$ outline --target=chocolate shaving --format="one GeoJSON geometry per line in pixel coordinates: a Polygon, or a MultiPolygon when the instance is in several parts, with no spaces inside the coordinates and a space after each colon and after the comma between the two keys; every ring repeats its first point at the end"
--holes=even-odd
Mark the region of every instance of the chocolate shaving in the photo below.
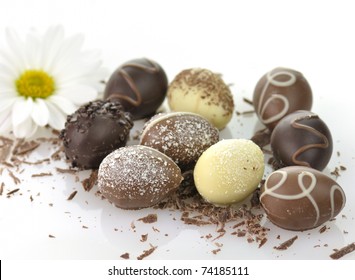
{"type": "Polygon", "coordinates": [[[73,199],[77,193],[77,191],[72,192],[68,197],[67,200],[69,201],[73,199]]]}
{"type": "Polygon", "coordinates": [[[56,169],[59,173],[63,173],[76,174],[77,170],[75,169],[65,169],[56,167],[56,169]]]}
{"type": "Polygon", "coordinates": [[[297,235],[288,240],[282,243],[278,246],[276,247],[275,245],[274,249],[279,250],[285,250],[289,248],[291,245],[292,247],[292,245],[297,238],[298,240],[298,236],[297,235]]]}
{"type": "Polygon", "coordinates": [[[96,184],[98,176],[98,170],[93,170],[90,175],[89,178],[87,178],[82,181],[82,185],[85,191],[89,192],[94,186],[96,184]]]}
{"type": "Polygon", "coordinates": [[[157,214],[150,214],[146,216],[139,219],[138,220],[138,221],[142,221],[144,223],[153,223],[157,222],[157,214]]]}
{"type": "Polygon", "coordinates": [[[49,234],[48,237],[51,238],[57,238],[53,235],[49,234]]]}
{"type": "Polygon", "coordinates": [[[22,182],[21,181],[18,177],[17,177],[14,175],[12,171],[8,170],[8,172],[10,176],[13,180],[16,185],[22,182]]]}
{"type": "Polygon", "coordinates": [[[141,260],[149,256],[150,255],[156,250],[157,246],[152,246],[154,245],[150,244],[151,248],[147,250],[144,250],[142,254],[136,258],[138,259],[136,260],[141,260]]]}
{"type": "Polygon", "coordinates": [[[236,113],[238,116],[242,115],[246,115],[255,113],[255,110],[247,110],[249,111],[245,111],[239,112],[241,111],[236,111],[236,113]]]}
{"type": "Polygon", "coordinates": [[[352,243],[338,250],[332,254],[331,253],[330,258],[335,259],[339,259],[348,254],[354,251],[355,249],[355,242],[352,243]]]}
{"type": "Polygon", "coordinates": [[[36,174],[32,174],[31,177],[39,177],[50,176],[54,175],[50,172],[46,172],[48,173],[43,172],[42,173],[36,174]]]}
{"type": "Polygon", "coordinates": [[[122,259],[129,259],[130,257],[128,252],[125,253],[120,256],[122,259]]]}
{"type": "Polygon", "coordinates": [[[4,137],[0,136],[0,162],[6,161],[8,157],[11,153],[11,149],[13,144],[13,141],[11,139],[4,137]]]}
{"type": "Polygon", "coordinates": [[[255,133],[253,137],[251,139],[253,142],[261,148],[262,148],[270,144],[270,141],[271,133],[269,129],[265,128],[265,129],[260,130],[256,132],[255,133]]]}
{"type": "Polygon", "coordinates": [[[39,142],[33,140],[31,141],[25,141],[22,139],[23,140],[19,140],[14,149],[13,152],[14,155],[23,155],[28,153],[36,149],[40,144],[39,142]]]}
{"type": "Polygon", "coordinates": [[[143,242],[147,241],[148,237],[148,234],[143,234],[145,235],[141,235],[141,237],[140,241],[143,242]]]}
{"type": "Polygon", "coordinates": [[[5,195],[9,196],[19,191],[21,189],[17,188],[15,189],[10,191],[5,195]]]}
{"type": "Polygon", "coordinates": [[[327,229],[326,225],[323,226],[323,227],[319,229],[319,233],[324,233],[327,229]]]}
{"type": "Polygon", "coordinates": [[[260,242],[258,248],[260,248],[266,243],[268,239],[267,238],[263,238],[260,242]]]}
{"type": "Polygon", "coordinates": [[[243,101],[248,104],[253,106],[253,102],[250,100],[244,97],[243,96],[243,101]]]}
{"type": "Polygon", "coordinates": [[[218,249],[212,250],[212,253],[216,255],[217,253],[221,251],[221,250],[219,247],[218,249]]]}
{"type": "Polygon", "coordinates": [[[46,159],[39,160],[34,162],[24,161],[20,162],[22,163],[30,165],[37,165],[41,164],[45,162],[50,162],[50,159],[46,158],[46,159]]]}
{"type": "Polygon", "coordinates": [[[5,183],[3,181],[0,186],[0,197],[3,193],[4,187],[5,187],[5,183]]]}

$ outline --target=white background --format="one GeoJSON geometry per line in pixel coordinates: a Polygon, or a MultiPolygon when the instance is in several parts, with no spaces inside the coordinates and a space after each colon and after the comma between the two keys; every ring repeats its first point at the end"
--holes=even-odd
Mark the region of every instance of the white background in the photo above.
{"type": "MultiPolygon", "coordinates": [[[[242,102],[243,97],[252,98],[253,89],[260,76],[275,67],[282,66],[293,68],[302,72],[310,83],[314,94],[314,105],[312,109],[327,123],[333,135],[334,155],[325,172],[329,172],[341,164],[348,168],[338,179],[347,196],[347,204],[342,213],[344,217],[328,224],[330,228],[326,233],[319,234],[318,229],[303,233],[288,232],[275,227],[266,220],[264,225],[271,228],[270,240],[260,249],[244,240],[226,238],[218,242],[225,243],[220,253],[213,255],[210,250],[217,249],[212,242],[199,238],[214,229],[182,225],[177,221],[173,222],[169,213],[159,213],[158,226],[162,234],[155,234],[150,226],[138,225],[135,235],[130,230],[130,222],[153,211],[123,211],[115,208],[95,196],[93,191],[89,193],[83,192],[81,185],[62,175],[42,181],[29,181],[24,188],[41,188],[41,198],[31,204],[26,196],[8,199],[4,196],[0,197],[0,258],[21,259],[119,259],[120,255],[129,250],[133,259],[150,246],[139,242],[140,235],[149,232],[149,242],[159,247],[150,259],[328,259],[333,248],[340,248],[355,241],[355,201],[354,174],[355,170],[354,123],[354,111],[355,19],[352,1],[207,1],[144,1],[74,0],[66,1],[14,0],[8,1],[0,0],[0,48],[5,47],[5,26],[13,27],[23,36],[32,27],[43,31],[53,24],[63,24],[68,35],[82,32],[85,36],[85,48],[101,50],[103,63],[111,72],[122,63],[133,58],[149,57],[162,65],[171,81],[177,73],[186,68],[203,67],[222,74],[226,83],[231,83],[237,111],[252,109],[242,102]],[[296,234],[300,237],[290,250],[280,253],[272,248],[296,234]],[[73,202],[69,203],[65,200],[73,190],[79,190],[73,202]],[[282,235],[282,240],[275,240],[278,234],[282,235]],[[48,202],[54,203],[55,207],[49,208],[48,202]],[[124,232],[114,232],[115,226],[124,232]],[[55,239],[48,238],[49,233],[55,235],[55,239]],[[88,226],[88,230],[83,230],[82,225],[88,226]],[[70,218],[63,212],[71,212],[70,218]],[[342,156],[335,156],[338,150],[342,156]]],[[[260,125],[255,116],[242,119],[235,116],[221,137],[250,137],[260,125]]],[[[354,253],[344,259],[355,259],[354,253]]]]}

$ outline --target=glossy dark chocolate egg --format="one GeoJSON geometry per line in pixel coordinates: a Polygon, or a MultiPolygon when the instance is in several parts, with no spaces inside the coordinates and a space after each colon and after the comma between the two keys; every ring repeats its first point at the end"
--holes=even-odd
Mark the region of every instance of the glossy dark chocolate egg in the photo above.
{"type": "Polygon", "coordinates": [[[149,59],[143,58],[128,61],[122,65],[112,74],[107,83],[105,88],[104,95],[104,99],[118,100],[122,105],[126,111],[130,112],[134,120],[152,116],[163,102],[167,93],[168,83],[167,77],[162,67],[157,63],[149,59]]]}
{"type": "Polygon", "coordinates": [[[98,177],[98,187],[102,195],[116,206],[125,209],[138,209],[152,206],[156,204],[166,197],[178,188],[183,178],[179,168],[169,157],[155,149],[146,146],[136,145],[121,148],[116,150],[107,156],[102,162],[99,168],[98,177]]]}
{"type": "Polygon", "coordinates": [[[81,106],[77,111],[67,117],[67,121],[64,128],[61,132],[60,137],[63,141],[64,149],[67,158],[71,160],[73,166],[85,169],[97,169],[104,157],[114,150],[126,145],[130,130],[133,125],[130,115],[124,111],[120,103],[116,102],[98,100],[81,106]]]}
{"type": "Polygon", "coordinates": [[[165,113],[154,116],[151,120],[146,123],[141,136],[140,144],[154,148],[162,152],[174,160],[183,170],[192,169],[194,165],[203,152],[212,145],[219,141],[219,133],[218,129],[211,125],[206,119],[199,115],[185,112],[177,112],[173,113],[165,113]]]}
{"type": "Polygon", "coordinates": [[[271,136],[271,146],[274,157],[281,166],[299,165],[311,167],[322,171],[327,165],[331,157],[333,148],[332,137],[328,127],[316,114],[308,111],[297,111],[282,119],[274,129],[271,136]]]}
{"type": "Polygon", "coordinates": [[[312,106],[312,92],[309,84],[302,74],[301,72],[286,68],[278,67],[265,74],[258,82],[255,88],[253,98],[253,103],[257,114],[261,122],[271,130],[272,130],[281,119],[287,115],[297,110],[310,110],[312,106]]]}
{"type": "Polygon", "coordinates": [[[269,220],[278,226],[285,229],[298,231],[310,229],[317,227],[337,216],[345,205],[346,198],[343,189],[331,178],[319,171],[311,168],[300,166],[290,166],[275,171],[269,175],[261,189],[260,200],[269,220]]]}

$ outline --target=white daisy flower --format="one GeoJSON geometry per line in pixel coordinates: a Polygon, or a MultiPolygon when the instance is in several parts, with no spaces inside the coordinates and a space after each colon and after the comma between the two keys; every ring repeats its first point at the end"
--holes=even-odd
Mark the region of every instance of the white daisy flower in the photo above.
{"type": "Polygon", "coordinates": [[[53,128],[59,130],[63,128],[67,115],[73,113],[79,106],[96,98],[103,86],[102,82],[108,73],[103,69],[97,52],[82,51],[82,46],[84,39],[82,35],[77,35],[65,38],[63,26],[55,26],[48,29],[42,37],[33,32],[28,34],[25,41],[21,40],[16,32],[10,29],[6,29],[6,38],[9,46],[9,50],[0,50],[0,135],[12,130],[15,137],[20,138],[29,137],[35,133],[38,127],[49,125],[53,128]]]}

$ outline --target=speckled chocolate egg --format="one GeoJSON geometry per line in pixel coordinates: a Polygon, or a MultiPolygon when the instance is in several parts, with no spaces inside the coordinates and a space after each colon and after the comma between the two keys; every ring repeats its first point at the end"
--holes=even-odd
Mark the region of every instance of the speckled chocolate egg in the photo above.
{"type": "Polygon", "coordinates": [[[300,166],[290,166],[275,171],[269,175],[261,189],[260,200],[269,220],[281,228],[300,231],[314,228],[319,226],[337,216],[343,208],[346,200],[344,192],[337,182],[320,171],[311,168],[300,166]]]}
{"type": "Polygon", "coordinates": [[[146,124],[141,135],[140,144],[154,148],[162,152],[171,158],[184,170],[192,168],[197,160],[206,149],[219,141],[219,130],[213,126],[204,118],[196,114],[184,112],[176,112],[174,113],[164,113],[156,115],[149,121],[146,124]]]}
{"type": "Polygon", "coordinates": [[[145,146],[135,145],[121,148],[116,150],[107,156],[102,162],[99,168],[98,175],[98,188],[104,197],[116,206],[125,209],[138,209],[153,206],[159,202],[177,189],[183,178],[179,168],[169,157],[155,149],[145,146]]]}
{"type": "Polygon", "coordinates": [[[223,129],[230,121],[233,115],[234,105],[233,96],[229,88],[222,79],[220,74],[215,73],[207,69],[197,68],[182,70],[169,85],[167,95],[169,105],[172,111],[180,111],[196,113],[204,117],[218,129],[223,129]]]}

